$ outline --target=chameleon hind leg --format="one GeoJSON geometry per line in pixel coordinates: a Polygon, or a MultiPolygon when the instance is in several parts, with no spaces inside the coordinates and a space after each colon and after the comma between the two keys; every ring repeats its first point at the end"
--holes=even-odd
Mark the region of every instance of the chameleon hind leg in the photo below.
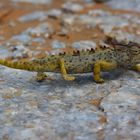
{"type": "Polygon", "coordinates": [[[108,71],[116,68],[117,67],[117,63],[115,62],[114,62],[100,61],[102,60],[98,61],[94,64],[94,65],[93,71],[94,77],[95,82],[99,83],[103,83],[104,81],[100,76],[100,72],[103,71],[108,71]]]}
{"type": "Polygon", "coordinates": [[[40,82],[44,81],[48,76],[44,73],[42,72],[38,72],[36,78],[37,81],[40,82]]]}
{"type": "Polygon", "coordinates": [[[131,68],[134,70],[140,72],[140,64],[138,64],[133,67],[131,68]]]}
{"type": "Polygon", "coordinates": [[[71,76],[68,75],[65,67],[65,63],[63,58],[61,59],[60,60],[60,68],[62,76],[66,81],[71,81],[75,79],[75,77],[71,76]]]}

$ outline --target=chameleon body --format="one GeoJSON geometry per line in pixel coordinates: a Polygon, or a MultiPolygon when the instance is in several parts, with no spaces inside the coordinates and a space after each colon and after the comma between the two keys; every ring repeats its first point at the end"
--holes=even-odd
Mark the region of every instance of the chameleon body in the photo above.
{"type": "Polygon", "coordinates": [[[11,62],[4,60],[0,59],[0,64],[3,65],[13,68],[17,69],[21,69],[31,71],[36,71],[37,73],[37,80],[40,81],[44,80],[47,76],[44,72],[52,72],[61,73],[63,78],[68,81],[74,80],[76,78],[68,74],[86,73],[93,72],[95,82],[100,83],[104,82],[104,81],[100,76],[100,72],[103,71],[108,71],[118,68],[116,67],[121,67],[127,69],[133,69],[140,72],[140,45],[136,43],[131,42],[127,43],[123,42],[119,42],[115,39],[111,37],[107,36],[105,41],[107,44],[111,46],[112,47],[101,46],[103,47],[98,47],[98,49],[93,49],[85,51],[79,51],[75,52],[72,54],[67,54],[51,55],[41,59],[36,59],[29,62],[11,62]]]}

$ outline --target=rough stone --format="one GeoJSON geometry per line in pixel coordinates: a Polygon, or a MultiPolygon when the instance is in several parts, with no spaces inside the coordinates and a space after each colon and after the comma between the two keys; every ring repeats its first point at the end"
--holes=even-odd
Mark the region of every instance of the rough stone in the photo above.
{"type": "MultiPolygon", "coordinates": [[[[18,70],[0,66],[0,140],[115,140],[139,140],[140,138],[140,79],[140,73],[129,70],[122,70],[120,69],[108,72],[102,72],[101,76],[105,79],[105,83],[101,84],[95,83],[92,73],[79,74],[73,75],[77,78],[73,81],[64,81],[60,73],[47,72],[49,77],[44,81],[39,83],[35,80],[36,72],[30,72],[22,70],[18,70]]],[[[139,5],[139,0],[113,0],[103,3],[97,3],[93,0],[43,0],[11,0],[7,2],[6,0],[1,0],[0,5],[0,53],[0,58],[7,58],[10,62],[11,58],[17,61],[23,59],[29,61],[42,56],[53,55],[78,49],[83,50],[95,48],[97,44],[104,46],[104,38],[106,34],[114,37],[118,40],[133,41],[139,43],[139,39],[140,31],[139,26],[140,22],[139,5]],[[10,12],[3,13],[3,8],[10,12]]]]}
{"type": "Polygon", "coordinates": [[[72,47],[78,50],[91,50],[91,48],[95,49],[96,47],[96,43],[92,41],[87,40],[83,40],[82,42],[82,40],[78,42],[74,42],[72,45],[72,47]]]}
{"type": "Polygon", "coordinates": [[[18,2],[25,2],[37,4],[50,4],[52,0],[38,0],[40,1],[34,0],[13,0],[11,1],[18,2]]]}
{"type": "Polygon", "coordinates": [[[130,0],[122,0],[124,1],[119,0],[115,1],[117,0],[112,0],[108,2],[108,5],[113,8],[118,9],[129,10],[136,11],[140,12],[140,4],[139,0],[133,0],[133,2],[130,0]]]}
{"type": "Polygon", "coordinates": [[[24,15],[20,17],[19,17],[18,21],[23,22],[27,22],[35,20],[39,20],[42,21],[46,19],[47,17],[47,12],[39,11],[35,11],[35,12],[25,15],[24,15]]]}
{"type": "Polygon", "coordinates": [[[51,44],[52,48],[54,49],[58,49],[65,48],[65,43],[61,42],[57,41],[59,40],[54,40],[51,44]]]}
{"type": "Polygon", "coordinates": [[[66,2],[63,6],[63,9],[67,11],[76,12],[83,10],[84,7],[81,5],[77,3],[70,2],[66,2]]]}

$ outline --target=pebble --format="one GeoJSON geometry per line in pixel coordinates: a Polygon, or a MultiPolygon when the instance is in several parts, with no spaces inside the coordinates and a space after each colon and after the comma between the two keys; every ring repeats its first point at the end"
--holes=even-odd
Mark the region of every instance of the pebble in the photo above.
{"type": "Polygon", "coordinates": [[[65,43],[61,42],[57,40],[54,40],[51,44],[52,48],[54,49],[58,49],[65,48],[65,43]]]}
{"type": "Polygon", "coordinates": [[[5,48],[0,46],[0,58],[5,59],[10,56],[11,56],[11,52],[5,48]]]}
{"type": "Polygon", "coordinates": [[[11,0],[14,2],[26,2],[36,4],[50,4],[51,2],[51,0],[38,0],[40,1],[36,0],[11,0]]]}
{"type": "Polygon", "coordinates": [[[122,0],[124,1],[120,0],[115,1],[117,0],[112,0],[108,2],[107,5],[108,5],[114,9],[119,9],[128,10],[140,12],[140,1],[138,0],[133,0],[133,3],[132,0],[122,0]]]}
{"type": "Polygon", "coordinates": [[[33,28],[32,26],[32,28],[28,28],[25,32],[25,33],[30,35],[34,37],[34,36],[38,37],[43,35],[45,38],[47,33],[48,35],[52,34],[54,31],[51,26],[51,25],[45,22],[43,23],[42,23],[37,26],[33,28]]]}
{"type": "Polygon", "coordinates": [[[114,31],[109,34],[106,34],[117,39],[118,42],[124,41],[124,39],[126,43],[129,43],[130,41],[133,42],[140,43],[140,37],[133,35],[135,34],[130,34],[126,32],[122,32],[121,30],[116,30],[118,31],[114,31]]]}
{"type": "Polygon", "coordinates": [[[21,22],[27,22],[35,20],[43,21],[44,20],[47,18],[47,12],[39,11],[35,11],[35,12],[25,15],[22,16],[18,18],[18,21],[21,22]]]}
{"type": "Polygon", "coordinates": [[[62,21],[61,22],[63,26],[63,24],[66,25],[73,25],[75,20],[77,16],[75,16],[71,14],[64,14],[62,17],[62,21]]]}
{"type": "Polygon", "coordinates": [[[22,34],[14,36],[11,38],[11,41],[14,41],[26,43],[31,41],[31,37],[29,35],[25,34],[22,34]]]}
{"type": "MultiPolygon", "coordinates": [[[[100,26],[99,27],[104,33],[108,33],[112,31],[113,28],[120,28],[124,27],[128,25],[128,20],[120,17],[118,16],[114,16],[110,15],[102,16],[101,12],[100,14],[95,14],[95,15],[93,14],[89,16],[90,15],[83,15],[79,16],[79,19],[77,21],[78,23],[82,23],[87,25],[89,26],[90,24],[90,27],[95,28],[96,26],[100,26]]],[[[76,21],[76,20],[74,21],[75,23],[76,21]]]]}
{"type": "Polygon", "coordinates": [[[31,56],[31,51],[29,51],[29,49],[24,45],[22,44],[19,44],[11,46],[11,50],[12,52],[11,57],[15,59],[18,58],[26,58],[30,56],[31,56]]]}
{"type": "Polygon", "coordinates": [[[80,50],[91,50],[91,48],[95,49],[96,47],[96,43],[92,41],[86,40],[81,40],[83,41],[75,42],[72,44],[73,49],[74,48],[80,50]]]}
{"type": "Polygon", "coordinates": [[[60,18],[62,14],[62,11],[59,9],[52,9],[48,11],[47,10],[47,14],[49,17],[56,18],[60,18]]]}
{"type": "Polygon", "coordinates": [[[62,28],[60,32],[57,33],[57,35],[62,36],[68,36],[69,31],[65,28],[62,28]]]}
{"type": "Polygon", "coordinates": [[[101,3],[111,1],[109,0],[93,0],[96,2],[101,3]]]}
{"type": "Polygon", "coordinates": [[[83,10],[85,8],[83,6],[77,3],[71,2],[67,2],[62,6],[64,10],[72,12],[78,12],[83,10]]]}

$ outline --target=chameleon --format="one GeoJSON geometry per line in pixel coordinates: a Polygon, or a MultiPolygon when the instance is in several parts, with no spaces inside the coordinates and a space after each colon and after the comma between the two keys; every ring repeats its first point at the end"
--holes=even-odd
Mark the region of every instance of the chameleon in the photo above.
{"type": "Polygon", "coordinates": [[[50,72],[61,73],[64,80],[69,81],[71,81],[75,79],[75,78],[72,74],[93,72],[93,78],[96,83],[103,83],[104,79],[100,76],[101,71],[108,71],[113,70],[120,67],[123,68],[128,69],[132,69],[137,71],[140,72],[140,44],[134,42],[130,42],[126,43],[125,41],[119,41],[116,39],[110,36],[106,36],[105,40],[104,41],[106,45],[100,45],[95,49],[88,50],[84,51],[85,50],[79,51],[75,51],[71,54],[72,53],[68,53],[53,55],[49,55],[43,58],[31,60],[32,61],[19,62],[21,61],[14,62],[1,59],[0,60],[0,64],[9,67],[17,69],[19,69],[38,72],[37,73],[36,80],[41,81],[45,80],[48,76],[45,72],[50,72]]]}

